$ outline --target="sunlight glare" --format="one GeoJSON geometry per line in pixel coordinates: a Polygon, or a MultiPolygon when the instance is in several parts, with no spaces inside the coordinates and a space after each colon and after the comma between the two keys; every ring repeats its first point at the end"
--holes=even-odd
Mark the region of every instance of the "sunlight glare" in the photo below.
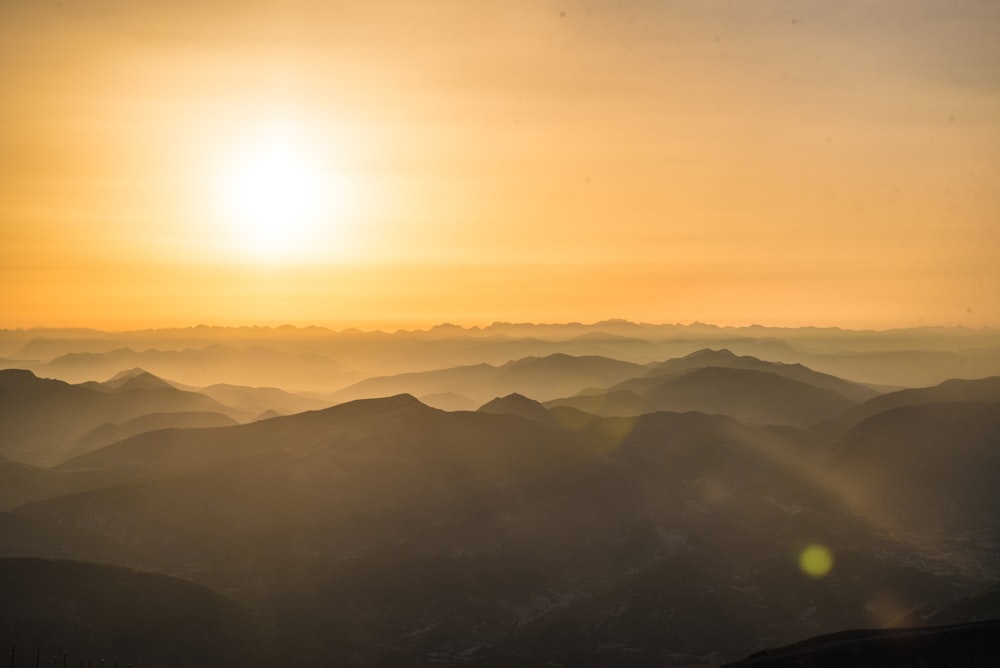
{"type": "Polygon", "coordinates": [[[279,261],[295,259],[337,240],[343,220],[335,220],[335,208],[341,208],[348,195],[343,183],[297,135],[283,128],[275,128],[232,152],[219,170],[221,175],[220,194],[222,214],[226,222],[224,243],[227,247],[236,248],[256,261],[279,261]]]}

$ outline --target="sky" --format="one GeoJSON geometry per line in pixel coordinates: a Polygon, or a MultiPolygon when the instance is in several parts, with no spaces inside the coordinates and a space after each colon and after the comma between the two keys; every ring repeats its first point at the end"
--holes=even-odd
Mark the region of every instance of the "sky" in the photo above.
{"type": "Polygon", "coordinates": [[[498,320],[560,322],[625,318],[638,321],[876,328],[922,325],[1000,326],[1000,4],[992,0],[511,0],[501,3],[460,0],[149,0],[0,0],[0,327],[85,326],[110,329],[207,324],[477,325],[498,320]]]}

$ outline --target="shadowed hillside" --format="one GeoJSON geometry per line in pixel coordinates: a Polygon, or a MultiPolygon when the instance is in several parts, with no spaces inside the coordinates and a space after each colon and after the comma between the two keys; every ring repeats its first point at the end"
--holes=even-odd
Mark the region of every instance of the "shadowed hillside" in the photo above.
{"type": "Polygon", "coordinates": [[[856,403],[836,392],[764,371],[708,366],[664,377],[648,377],[619,384],[606,392],[594,392],[547,402],[548,406],[568,406],[601,415],[637,415],[657,411],[695,411],[732,416],[749,422],[806,427],[844,412],[856,403]]]}
{"type": "Polygon", "coordinates": [[[994,665],[1000,653],[1000,619],[985,622],[925,628],[845,631],[815,638],[788,646],[759,653],[737,663],[728,664],[728,668],[840,668],[845,666],[860,668],[909,668],[915,666],[933,666],[937,668],[978,668],[994,665]]]}
{"type": "Polygon", "coordinates": [[[866,624],[875,595],[888,587],[912,608],[975,581],[936,573],[947,566],[896,543],[840,509],[839,501],[816,482],[822,474],[807,462],[816,445],[805,431],[757,427],[718,415],[661,413],[634,418],[602,418],[574,413],[574,428],[546,421],[519,415],[437,411],[403,395],[227,428],[144,433],[67,463],[46,474],[80,491],[19,507],[17,516],[96,533],[127,548],[131,564],[188,578],[274,616],[281,639],[304,638],[313,666],[350,654],[362,665],[446,665],[475,661],[485,665],[537,665],[598,657],[603,665],[673,665],[739,656],[813,633],[866,624]],[[796,565],[797,554],[809,543],[823,543],[836,552],[838,568],[825,580],[807,579],[796,565]]]}
{"type": "Polygon", "coordinates": [[[110,664],[171,668],[181,665],[227,665],[268,666],[267,657],[259,653],[267,644],[267,630],[250,613],[233,602],[193,584],[162,575],[70,561],[0,558],[0,635],[8,649],[14,643],[21,651],[19,665],[34,665],[35,649],[42,649],[46,660],[55,653],[72,655],[74,666],[79,657],[110,664]]]}
{"type": "Polygon", "coordinates": [[[88,432],[107,423],[120,423],[151,413],[194,412],[211,412],[231,415],[233,410],[204,395],[180,390],[147,375],[130,377],[118,387],[103,387],[73,386],[62,381],[39,378],[27,370],[1,370],[0,375],[0,428],[5,433],[0,443],[0,454],[21,462],[39,465],[51,465],[73,455],[72,443],[88,432]],[[137,379],[141,387],[132,387],[131,382],[137,379]]]}

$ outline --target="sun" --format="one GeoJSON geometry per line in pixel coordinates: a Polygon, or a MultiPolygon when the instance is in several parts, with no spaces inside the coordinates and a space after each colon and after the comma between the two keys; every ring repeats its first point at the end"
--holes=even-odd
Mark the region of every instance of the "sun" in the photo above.
{"type": "Polygon", "coordinates": [[[341,211],[348,196],[343,181],[329,167],[319,154],[294,132],[278,127],[254,134],[229,151],[218,170],[218,198],[225,227],[224,236],[226,245],[255,260],[280,261],[297,259],[314,252],[330,241],[337,223],[335,213],[339,203],[341,211]]]}

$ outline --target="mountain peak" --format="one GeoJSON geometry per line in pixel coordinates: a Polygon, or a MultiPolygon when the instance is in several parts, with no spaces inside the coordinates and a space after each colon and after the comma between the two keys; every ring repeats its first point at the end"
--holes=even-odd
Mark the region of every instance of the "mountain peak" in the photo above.
{"type": "Polygon", "coordinates": [[[708,348],[704,348],[695,351],[683,357],[683,359],[692,360],[725,359],[734,359],[738,356],[726,348],[716,349],[708,348]]]}
{"type": "Polygon", "coordinates": [[[133,367],[133,368],[121,371],[114,375],[107,381],[104,383],[111,383],[117,381],[123,381],[143,375],[152,375],[147,371],[139,367],[133,367]]]}
{"type": "Polygon", "coordinates": [[[496,414],[512,414],[536,421],[548,423],[553,420],[549,412],[540,402],[517,393],[512,393],[502,397],[498,397],[488,402],[479,408],[477,412],[496,414]]]}
{"type": "Polygon", "coordinates": [[[172,385],[139,367],[120,372],[102,384],[106,389],[117,392],[139,390],[170,389],[175,389],[172,385]]]}
{"type": "Polygon", "coordinates": [[[27,382],[42,380],[30,370],[22,369],[4,369],[0,371],[0,386],[12,387],[27,382]]]}

